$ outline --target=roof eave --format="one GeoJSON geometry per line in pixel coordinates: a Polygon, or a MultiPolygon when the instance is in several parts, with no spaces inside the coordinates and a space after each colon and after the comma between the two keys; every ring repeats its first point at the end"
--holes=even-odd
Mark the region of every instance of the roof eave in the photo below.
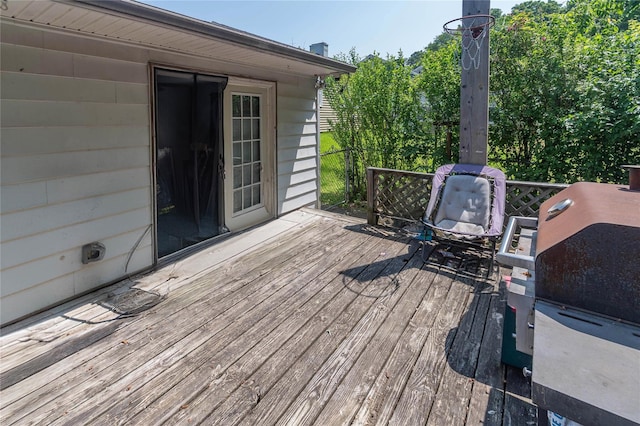
{"type": "Polygon", "coordinates": [[[279,55],[316,65],[332,69],[334,73],[350,73],[356,70],[355,66],[284,44],[216,23],[210,23],[133,1],[125,0],[73,0],[73,2],[85,4],[97,9],[102,9],[178,28],[195,33],[211,37],[272,54],[279,55]]]}

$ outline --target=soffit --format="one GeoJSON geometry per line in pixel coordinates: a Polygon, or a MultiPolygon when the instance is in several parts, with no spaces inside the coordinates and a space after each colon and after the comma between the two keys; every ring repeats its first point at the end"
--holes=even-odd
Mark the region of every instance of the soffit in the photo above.
{"type": "Polygon", "coordinates": [[[202,21],[129,0],[105,1],[82,0],[68,1],[24,1],[8,0],[5,4],[7,8],[0,11],[1,16],[19,22],[41,25],[50,28],[69,31],[92,37],[96,37],[191,55],[292,74],[309,76],[330,74],[337,75],[355,71],[353,66],[300,49],[266,39],[219,24],[202,21]]]}

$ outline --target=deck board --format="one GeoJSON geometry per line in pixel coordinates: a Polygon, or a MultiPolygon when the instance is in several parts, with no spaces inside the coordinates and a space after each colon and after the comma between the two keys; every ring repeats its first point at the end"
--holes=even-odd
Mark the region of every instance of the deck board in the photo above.
{"type": "Polygon", "coordinates": [[[466,423],[470,425],[501,425],[503,417],[504,393],[504,381],[505,367],[501,362],[502,327],[505,302],[505,294],[501,291],[491,294],[490,303],[485,323],[484,331],[478,357],[478,362],[473,376],[474,378],[467,416],[466,423]]]}
{"type": "MultiPolygon", "coordinates": [[[[212,374],[210,365],[202,365],[198,371],[193,372],[153,404],[175,407],[185,407],[177,412],[176,421],[188,415],[194,420],[197,416],[193,413],[198,407],[199,402],[205,400],[208,411],[215,408],[215,401],[228,392],[219,393],[220,385],[231,378],[236,378],[232,382],[237,384],[237,379],[242,373],[237,366],[242,358],[244,369],[250,370],[253,365],[263,362],[266,357],[296,332],[296,327],[309,315],[316,304],[320,304],[323,296],[317,293],[332,294],[325,289],[329,283],[328,279],[334,277],[340,264],[338,257],[342,254],[332,255],[324,252],[319,260],[336,263],[328,271],[324,265],[316,264],[304,274],[297,276],[296,280],[301,282],[309,280],[309,284],[302,286],[298,292],[286,300],[286,305],[272,311],[243,334],[231,329],[231,334],[239,335],[234,341],[217,354],[209,347],[210,364],[216,365],[212,374]],[[209,392],[206,384],[212,381],[216,381],[216,387],[209,392]],[[228,371],[235,365],[234,371],[228,371]],[[313,303],[308,303],[313,298],[313,303]]],[[[152,410],[147,413],[143,413],[136,419],[142,422],[149,423],[160,420],[151,416],[152,410]]],[[[345,249],[356,249],[358,241],[345,242],[345,249]]],[[[145,392],[145,398],[150,400],[154,393],[145,392]]],[[[200,417],[206,416],[209,412],[204,412],[200,417]]],[[[158,389],[163,389],[160,383],[158,389]]]]}
{"type": "MultiPolygon", "coordinates": [[[[182,312],[185,308],[198,309],[198,305],[193,303],[200,298],[199,303],[206,301],[200,293],[194,290],[201,286],[201,282],[195,282],[191,288],[176,289],[174,297],[166,303],[171,305],[168,315],[158,319],[151,325],[144,321],[146,316],[124,320],[114,323],[121,327],[127,326],[126,331],[122,336],[113,333],[114,338],[108,339],[90,347],[89,351],[79,352],[73,356],[82,358],[68,363],[54,365],[55,368],[65,364],[68,371],[77,376],[79,381],[86,380],[76,367],[85,363],[92,362],[89,367],[94,374],[99,374],[101,367],[105,368],[113,366],[115,362],[127,356],[141,357],[143,355],[136,343],[142,341],[139,346],[144,346],[144,335],[139,333],[150,334],[154,328],[162,327],[163,323],[175,325],[170,330],[176,334],[167,336],[168,340],[175,339],[177,335],[184,335],[188,329],[182,327],[183,323],[191,323],[191,318],[182,312]],[[107,363],[103,366],[101,361],[106,359],[107,363]]],[[[242,279],[223,281],[224,285],[220,287],[218,292],[207,294],[213,298],[212,302],[223,299],[227,294],[232,295],[243,285],[265,274],[264,266],[269,264],[266,258],[263,264],[252,264],[251,270],[239,268],[242,279]]],[[[46,383],[40,375],[29,380],[36,386],[46,383]]],[[[28,405],[44,402],[43,395],[39,393],[33,402],[23,401],[28,405]]],[[[106,325],[85,324],[87,329],[99,330],[106,327],[106,325]]],[[[79,382],[68,380],[70,376],[65,376],[65,386],[77,386],[79,382]]],[[[296,246],[296,242],[291,242],[290,246],[283,245],[281,249],[286,250],[296,246]]],[[[60,379],[59,368],[52,376],[60,379]]],[[[156,346],[161,347],[165,344],[158,339],[156,346]]],[[[144,350],[151,350],[154,345],[147,345],[144,350]]],[[[227,305],[231,305],[235,299],[228,299],[227,305]]],[[[21,389],[24,390],[25,383],[21,382],[21,389]]],[[[247,261],[246,266],[253,263],[247,261]]],[[[3,395],[3,405],[5,401],[5,395],[3,395]]],[[[54,346],[50,351],[56,351],[54,346]]],[[[122,365],[127,366],[127,360],[122,365]]],[[[241,294],[235,298],[242,298],[241,294]]],[[[219,310],[224,313],[224,308],[219,310]]]]}
{"type": "MultiPolygon", "coordinates": [[[[246,284],[222,299],[215,297],[215,291],[204,297],[200,292],[190,291],[193,300],[179,317],[184,323],[176,327],[171,324],[178,332],[170,338],[175,344],[166,350],[163,346],[164,337],[155,344],[149,344],[148,339],[142,339],[143,346],[132,354],[139,366],[124,377],[120,377],[122,370],[131,370],[126,362],[110,366],[110,372],[106,377],[106,383],[110,383],[108,389],[93,385],[78,395],[82,400],[81,404],[73,407],[74,415],[66,415],[64,421],[83,422],[91,420],[96,414],[96,406],[103,409],[115,401],[127,398],[132,393],[149,387],[149,381],[158,375],[180,378],[189,374],[192,367],[205,363],[211,352],[215,353],[231,343],[238,336],[295,292],[295,287],[285,285],[288,281],[312,268],[316,264],[309,261],[308,255],[319,248],[320,242],[303,246],[298,255],[287,262],[268,269],[262,268],[255,272],[259,280],[243,278],[241,270],[233,270],[233,278],[236,282],[246,284]],[[148,360],[143,364],[139,363],[144,359],[148,360]],[[86,398],[89,393],[93,398],[86,398]],[[149,353],[148,348],[155,349],[149,353]]],[[[172,308],[172,301],[168,302],[166,308],[172,308]]],[[[173,385],[170,381],[163,385],[167,387],[173,385]]],[[[204,280],[211,283],[212,277],[204,280]]],[[[131,339],[124,339],[129,345],[131,339]]],[[[231,281],[226,277],[222,281],[231,281]]]]}
{"type": "Polygon", "coordinates": [[[389,423],[393,425],[426,424],[429,418],[435,398],[447,361],[446,356],[451,347],[450,330],[457,326],[467,306],[470,295],[468,287],[452,278],[447,278],[451,281],[449,291],[437,315],[431,331],[415,364],[389,423]]]}
{"type": "Polygon", "coordinates": [[[3,424],[296,424],[515,424],[513,419],[535,421],[536,411],[528,398],[528,381],[500,365],[501,315],[505,303],[495,275],[485,279],[482,268],[475,271],[446,258],[436,257],[423,264],[417,241],[404,234],[369,226],[353,218],[305,210],[302,218],[272,227],[268,237],[259,238],[259,228],[197,255],[197,261],[181,260],[169,268],[115,285],[3,329],[0,340],[2,350],[0,414],[3,424]],[[164,301],[137,315],[122,318],[106,307],[105,300],[132,285],[166,294],[164,301]],[[224,248],[237,247],[237,254],[224,253],[224,248]]]}
{"type": "MultiPolygon", "coordinates": [[[[318,338],[325,333],[330,336],[338,337],[336,328],[329,328],[333,319],[346,309],[358,295],[346,286],[352,283],[337,276],[332,279],[330,288],[322,294],[322,298],[315,303],[316,307],[303,321],[304,325],[288,340],[250,377],[246,381],[253,389],[243,388],[236,391],[213,413],[211,417],[226,419],[232,424],[241,419],[255,404],[254,399],[245,397],[247,392],[251,393],[259,385],[261,394],[266,394],[282,377],[287,371],[291,371],[293,364],[305,354],[318,338]]],[[[355,274],[365,269],[365,264],[375,259],[379,252],[380,246],[376,244],[362,246],[364,255],[358,263],[358,267],[350,269],[355,274]]],[[[318,357],[320,353],[318,351],[314,356],[318,357]]]]}

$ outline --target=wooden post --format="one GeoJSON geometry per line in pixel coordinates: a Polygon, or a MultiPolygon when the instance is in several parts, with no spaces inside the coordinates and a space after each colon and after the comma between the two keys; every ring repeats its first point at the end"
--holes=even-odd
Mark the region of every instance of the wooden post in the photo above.
{"type": "Polygon", "coordinates": [[[375,198],[377,190],[376,185],[376,177],[375,172],[373,168],[367,168],[366,175],[367,173],[367,223],[371,225],[377,225],[378,217],[376,210],[376,200],[375,198]]]}
{"type": "MultiPolygon", "coordinates": [[[[471,164],[487,164],[488,130],[488,123],[489,67],[489,32],[487,32],[486,37],[481,46],[479,53],[479,68],[471,66],[469,70],[462,69],[461,76],[460,124],[460,135],[459,162],[471,164]]],[[[482,14],[488,15],[490,10],[490,0],[463,0],[463,16],[482,14]]]]}

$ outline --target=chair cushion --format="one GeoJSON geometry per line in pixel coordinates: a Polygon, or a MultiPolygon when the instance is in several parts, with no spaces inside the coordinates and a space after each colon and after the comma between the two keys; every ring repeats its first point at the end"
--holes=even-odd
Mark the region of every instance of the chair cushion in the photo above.
{"type": "Polygon", "coordinates": [[[481,235],[489,228],[491,201],[491,186],[489,181],[482,177],[467,175],[452,175],[446,179],[437,213],[434,219],[434,224],[438,227],[459,232],[481,235]]]}
{"type": "Polygon", "coordinates": [[[480,235],[484,234],[485,230],[482,226],[476,224],[456,221],[450,220],[445,219],[437,223],[436,226],[441,229],[450,231],[454,233],[459,233],[476,235],[480,235]]]}

